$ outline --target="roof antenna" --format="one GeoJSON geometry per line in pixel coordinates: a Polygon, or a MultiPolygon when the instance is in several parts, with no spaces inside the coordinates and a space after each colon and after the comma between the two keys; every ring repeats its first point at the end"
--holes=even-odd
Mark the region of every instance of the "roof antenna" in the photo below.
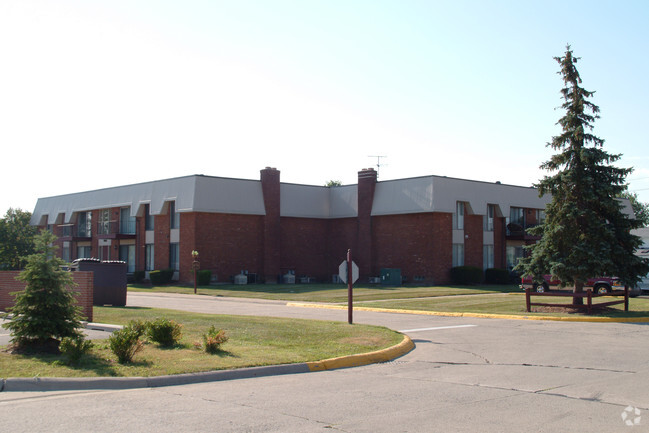
{"type": "Polygon", "coordinates": [[[385,164],[381,164],[381,158],[387,158],[387,156],[383,155],[370,155],[367,157],[373,158],[377,158],[377,164],[376,162],[377,172],[377,179],[379,176],[380,167],[383,165],[387,165],[385,164]]]}

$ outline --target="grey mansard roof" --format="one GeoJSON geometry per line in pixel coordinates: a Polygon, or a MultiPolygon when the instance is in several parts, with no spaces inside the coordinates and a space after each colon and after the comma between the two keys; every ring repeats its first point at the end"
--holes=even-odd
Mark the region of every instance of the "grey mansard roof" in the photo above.
{"type": "MultiPolygon", "coordinates": [[[[260,215],[265,215],[261,181],[196,175],[175,178],[43,198],[38,199],[31,219],[32,225],[72,223],[78,212],[115,207],[130,207],[131,216],[143,216],[145,204],[149,204],[151,215],[166,213],[166,203],[174,201],[177,212],[199,212],[260,215]]],[[[508,216],[511,206],[543,209],[549,200],[548,196],[539,198],[537,190],[533,188],[434,176],[421,177],[377,182],[373,204],[372,215],[384,215],[431,212],[454,212],[457,201],[468,202],[468,213],[484,214],[488,204],[497,205],[500,215],[508,216]]],[[[287,217],[322,218],[336,218],[357,217],[357,211],[358,185],[330,187],[280,183],[280,214],[287,217]]],[[[626,212],[633,215],[627,200],[626,212]]]]}

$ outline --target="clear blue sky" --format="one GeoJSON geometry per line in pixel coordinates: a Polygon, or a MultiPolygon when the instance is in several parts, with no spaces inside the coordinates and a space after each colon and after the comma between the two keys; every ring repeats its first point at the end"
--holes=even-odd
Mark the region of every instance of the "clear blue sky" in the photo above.
{"type": "Polygon", "coordinates": [[[645,126],[649,117],[649,1],[493,1],[217,1],[57,1],[3,0],[0,4],[0,138],[2,153],[0,214],[12,206],[32,211],[37,198],[86,190],[192,174],[259,179],[259,170],[268,165],[279,168],[282,181],[320,185],[331,179],[355,184],[358,170],[377,164],[369,155],[383,155],[380,180],[433,174],[530,186],[544,174],[538,167],[551,153],[545,145],[558,131],[561,80],[553,57],[562,55],[568,42],[573,46],[585,89],[597,91],[592,101],[602,109],[593,133],[604,139],[607,151],[624,154],[618,165],[635,167],[629,188],[649,203],[649,142],[645,126]]]}

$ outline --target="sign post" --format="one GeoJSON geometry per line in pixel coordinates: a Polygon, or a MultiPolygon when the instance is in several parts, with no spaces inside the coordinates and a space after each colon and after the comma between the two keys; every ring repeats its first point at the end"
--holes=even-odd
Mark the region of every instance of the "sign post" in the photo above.
{"type": "Polygon", "coordinates": [[[348,276],[347,274],[348,286],[348,323],[351,324],[353,323],[353,288],[352,290],[353,285],[352,268],[351,249],[348,249],[347,256],[347,268],[348,276]]]}
{"type": "Polygon", "coordinates": [[[359,279],[359,267],[351,260],[351,250],[348,249],[346,260],[343,261],[339,266],[339,276],[342,281],[348,283],[348,323],[353,324],[353,284],[359,279]]]}

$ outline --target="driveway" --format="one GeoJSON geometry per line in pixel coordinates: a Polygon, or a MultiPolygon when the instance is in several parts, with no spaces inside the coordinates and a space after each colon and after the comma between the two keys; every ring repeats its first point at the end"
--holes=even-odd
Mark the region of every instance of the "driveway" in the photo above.
{"type": "MultiPolygon", "coordinates": [[[[416,342],[416,350],[390,363],[330,371],[128,391],[20,393],[0,393],[0,431],[137,431],[300,432],[323,431],[365,432],[477,432],[514,432],[649,431],[649,367],[648,326],[632,324],[575,323],[439,317],[367,312],[355,312],[355,322],[383,325],[406,333],[416,342]]],[[[346,311],[288,307],[282,302],[184,295],[129,293],[128,305],[179,309],[211,313],[248,314],[347,321],[346,311]]]]}

